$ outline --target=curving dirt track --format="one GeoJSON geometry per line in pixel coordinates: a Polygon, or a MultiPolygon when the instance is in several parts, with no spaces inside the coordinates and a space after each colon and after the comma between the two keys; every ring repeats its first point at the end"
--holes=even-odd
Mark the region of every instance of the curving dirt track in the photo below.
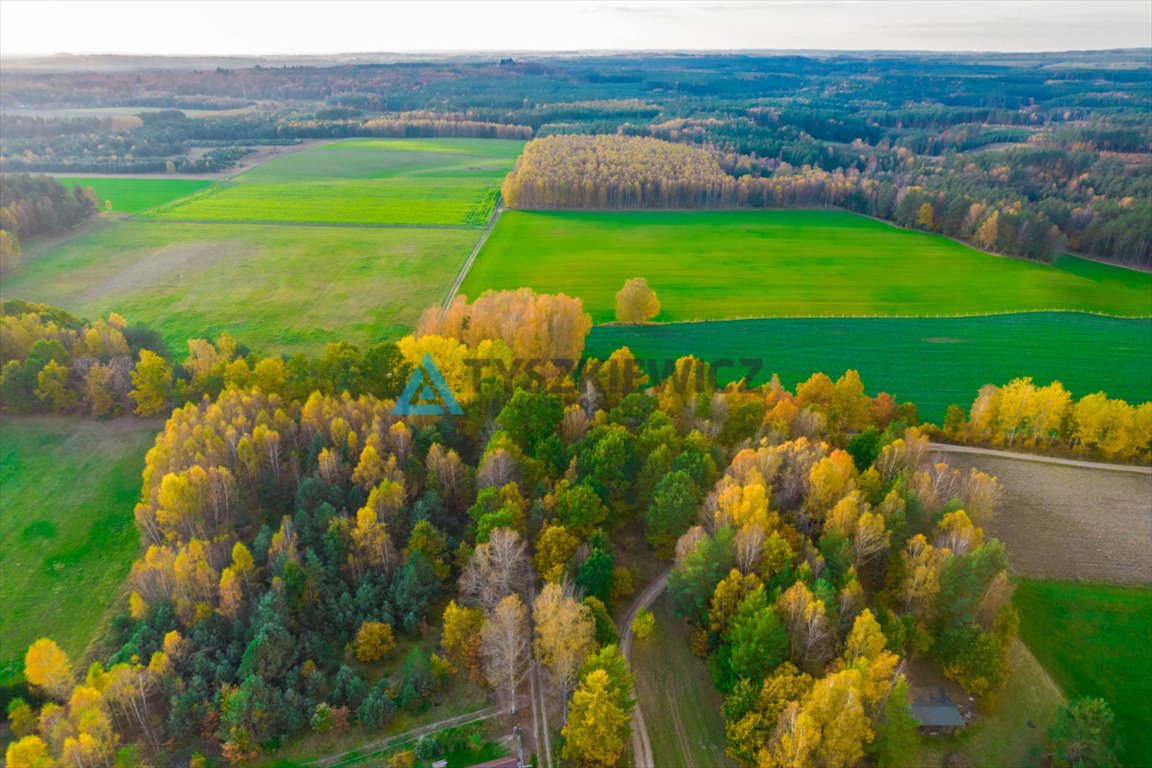
{"type": "MultiPolygon", "coordinates": [[[[620,649],[626,660],[629,660],[634,639],[631,626],[640,610],[649,609],[667,586],[671,569],[669,568],[637,595],[627,614],[621,619],[618,630],[621,641],[620,649]]],[[[633,711],[632,728],[632,746],[635,768],[655,768],[650,738],[638,700],[633,711]]]]}

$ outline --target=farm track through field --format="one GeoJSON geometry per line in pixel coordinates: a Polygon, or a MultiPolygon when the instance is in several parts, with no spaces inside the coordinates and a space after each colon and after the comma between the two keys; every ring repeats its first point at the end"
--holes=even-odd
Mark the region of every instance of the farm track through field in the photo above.
{"type": "Polygon", "coordinates": [[[937,452],[950,453],[983,455],[1016,460],[1119,472],[1126,472],[1139,474],[1152,475],[1152,467],[1146,466],[1096,462],[1024,453],[978,447],[937,443],[933,442],[929,444],[930,449],[937,452]]]}
{"type": "Polygon", "coordinates": [[[499,200],[481,236],[463,265],[448,292],[443,303],[442,309],[446,311],[460,289],[478,255],[491,234],[497,221],[504,209],[503,201],[499,200]]]}
{"type": "MultiPolygon", "coordinates": [[[[666,587],[672,569],[667,569],[637,596],[626,615],[622,618],[618,626],[618,630],[621,641],[621,653],[629,662],[634,638],[631,627],[638,614],[642,610],[649,609],[666,587]]],[[[655,768],[651,742],[641,708],[638,699],[633,710],[632,727],[632,748],[635,768],[655,768]]],[[[684,742],[683,728],[679,726],[677,736],[684,742]]],[[[685,747],[685,755],[690,751],[685,747]]]]}
{"type": "Polygon", "coordinates": [[[443,719],[399,734],[369,742],[357,750],[345,750],[341,755],[318,759],[306,764],[318,768],[335,768],[339,766],[355,764],[366,758],[395,746],[417,739],[422,736],[445,729],[483,721],[496,717],[504,713],[505,709],[500,706],[491,706],[480,710],[462,715],[443,719]]]}

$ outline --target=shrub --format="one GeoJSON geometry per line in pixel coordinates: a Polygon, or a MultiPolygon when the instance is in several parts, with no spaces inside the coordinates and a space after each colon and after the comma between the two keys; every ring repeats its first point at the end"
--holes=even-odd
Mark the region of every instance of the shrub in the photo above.
{"type": "Polygon", "coordinates": [[[632,632],[638,640],[645,640],[652,636],[655,631],[656,620],[654,615],[651,611],[642,609],[637,614],[631,625],[632,632]]]}

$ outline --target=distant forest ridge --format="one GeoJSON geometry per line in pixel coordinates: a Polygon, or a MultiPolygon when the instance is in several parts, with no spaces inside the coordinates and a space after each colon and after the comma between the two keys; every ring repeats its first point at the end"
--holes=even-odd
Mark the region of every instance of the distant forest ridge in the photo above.
{"type": "Polygon", "coordinates": [[[209,66],[210,58],[172,61],[204,64],[193,69],[162,68],[154,58],[80,57],[25,62],[0,74],[0,169],[6,172],[201,173],[226,169],[255,145],[352,136],[501,136],[612,135],[658,139],[707,149],[726,175],[752,191],[766,178],[775,194],[746,196],[748,206],[833,204],[917,228],[956,236],[990,250],[1044,259],[1064,249],[1131,266],[1152,267],[1152,190],[1152,67],[1146,50],[1026,54],[971,54],[867,52],[606,55],[481,54],[354,64],[335,59],[248,60],[209,66]]]}

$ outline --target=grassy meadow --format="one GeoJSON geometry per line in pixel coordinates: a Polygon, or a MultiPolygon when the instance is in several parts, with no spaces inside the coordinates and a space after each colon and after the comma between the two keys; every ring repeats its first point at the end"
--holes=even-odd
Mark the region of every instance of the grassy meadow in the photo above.
{"type": "Polygon", "coordinates": [[[160,179],[84,179],[113,202],[113,210],[139,210],[131,220],[100,221],[72,237],[26,243],[23,266],[0,285],[0,297],[46,302],[90,318],[114,311],[157,328],[179,354],[188,338],[214,337],[225,330],[261,353],[319,351],[325,344],[345,340],[365,345],[409,333],[425,306],[438,303],[475,244],[498,199],[498,186],[524,144],[518,141],[451,139],[376,140],[358,139],[318,145],[271,160],[223,183],[160,179]]]}
{"type": "Polygon", "coordinates": [[[1125,765],[1143,765],[1152,753],[1152,701],[1147,697],[1152,685],[1152,648],[1148,645],[1152,631],[1152,589],[1111,586],[1087,583],[1025,580],[1019,586],[1013,599],[1021,618],[1021,636],[1068,696],[1089,696],[1104,698],[1114,710],[1122,739],[1121,763],[1125,765]]]}
{"type": "Polygon", "coordinates": [[[161,422],[130,417],[107,422],[57,417],[3,417],[0,425],[0,546],[0,685],[22,677],[23,657],[29,643],[45,635],[57,641],[77,663],[123,585],[139,544],[132,511],[139,493],[144,456],[161,422]]]}
{"type": "MultiPolygon", "coordinates": [[[[790,390],[817,370],[835,377],[851,367],[858,370],[869,393],[885,392],[916,403],[923,418],[939,421],[950,403],[969,407],[983,383],[1003,384],[1015,377],[1030,376],[1043,384],[1058,378],[1076,397],[1101,390],[1136,403],[1152,399],[1152,319],[1121,319],[1074,313],[1032,313],[968,318],[769,319],[639,326],[596,326],[589,336],[586,354],[604,359],[615,349],[627,345],[640,360],[676,358],[689,353],[708,361],[754,358],[763,360],[763,368],[753,384],[766,382],[775,371],[790,390]]],[[[746,369],[735,366],[717,372],[722,384],[742,376],[746,369]]]]}
{"type": "Polygon", "coordinates": [[[512,166],[524,143],[519,141],[452,139],[357,139],[331,143],[276,158],[198,194],[148,212],[146,216],[162,220],[319,223],[426,226],[482,226],[489,218],[497,201],[500,182],[512,166]]]}
{"type": "Polygon", "coordinates": [[[56,177],[57,181],[70,187],[74,184],[92,188],[101,200],[101,210],[105,210],[105,202],[111,202],[111,212],[135,213],[179,199],[209,187],[213,182],[201,179],[167,178],[93,177],[56,177]]]}
{"type": "Polygon", "coordinates": [[[101,226],[28,259],[18,272],[4,279],[0,297],[48,302],[89,318],[116,311],[132,322],[143,322],[159,330],[179,354],[188,338],[214,337],[225,330],[260,353],[318,351],[327,343],[345,340],[364,344],[407,334],[426,305],[438,303],[476,240],[476,232],[462,229],[430,228],[306,227],[265,225],[116,221],[101,226]]]}
{"type": "Polygon", "coordinates": [[[974,314],[1024,310],[1075,309],[1113,314],[1152,315],[1152,275],[1066,257],[1051,265],[990,255],[943,237],[902,229],[851,213],[826,210],[749,210],[743,211],[613,212],[543,212],[509,211],[502,216],[461,288],[471,298],[488,289],[510,289],[524,286],[581,297],[596,323],[614,320],[615,294],[628,278],[644,276],[662,301],[658,321],[809,315],[915,315],[974,314]]]}

